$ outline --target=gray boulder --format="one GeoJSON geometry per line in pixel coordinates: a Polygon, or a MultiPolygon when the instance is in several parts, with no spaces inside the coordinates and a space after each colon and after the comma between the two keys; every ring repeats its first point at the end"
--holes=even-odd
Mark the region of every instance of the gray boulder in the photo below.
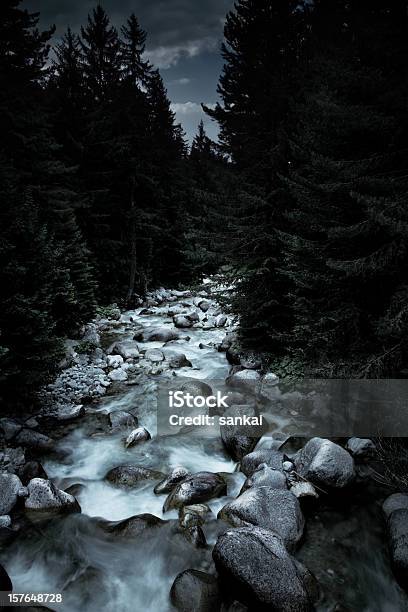
{"type": "Polygon", "coordinates": [[[145,328],[135,334],[134,340],[138,341],[147,342],[151,342],[155,341],[162,342],[166,342],[179,339],[179,334],[173,329],[165,327],[153,327],[149,328],[145,328]]]}
{"type": "Polygon", "coordinates": [[[207,472],[199,472],[186,478],[174,488],[165,501],[163,511],[165,512],[174,508],[179,508],[183,506],[198,503],[205,502],[215,497],[219,497],[226,494],[227,490],[227,486],[225,480],[218,474],[207,472]]]}
{"type": "Polygon", "coordinates": [[[163,351],[165,355],[166,360],[171,368],[175,369],[185,367],[192,367],[191,362],[187,359],[185,354],[180,352],[175,351],[170,349],[164,349],[163,351]]]}
{"type": "Polygon", "coordinates": [[[295,459],[296,470],[302,477],[319,486],[333,488],[341,488],[346,486],[352,482],[354,478],[354,462],[351,456],[348,452],[338,445],[329,440],[316,437],[312,439],[296,454],[295,459]]]}
{"type": "Polygon", "coordinates": [[[244,369],[230,375],[226,380],[227,385],[233,388],[247,392],[250,392],[254,394],[257,390],[261,377],[259,373],[255,370],[248,369],[244,369]]]}
{"type": "Polygon", "coordinates": [[[48,513],[61,512],[80,512],[80,507],[75,497],[59,489],[48,480],[40,478],[33,478],[28,485],[28,496],[25,501],[25,509],[31,512],[44,512],[48,513]]]}
{"type": "Polygon", "coordinates": [[[219,536],[213,551],[213,556],[222,590],[247,605],[251,610],[285,612],[310,612],[313,608],[313,593],[310,586],[313,579],[307,569],[292,558],[288,553],[280,536],[274,532],[257,527],[243,527],[228,531],[219,536]]]}
{"type": "Polygon", "coordinates": [[[175,579],[171,588],[170,595],[171,602],[175,608],[181,612],[216,612],[220,609],[221,601],[218,584],[216,577],[198,570],[192,569],[188,569],[178,575],[175,579]]]}
{"type": "Polygon", "coordinates": [[[143,427],[139,427],[131,432],[127,437],[125,441],[125,447],[128,448],[134,447],[140,443],[150,440],[151,436],[149,432],[143,427]]]}
{"type": "Polygon", "coordinates": [[[260,449],[246,455],[241,462],[241,471],[247,476],[251,476],[254,472],[261,464],[265,464],[270,468],[283,471],[284,454],[277,450],[273,449],[260,449]]]}
{"type": "Polygon", "coordinates": [[[139,352],[138,346],[136,343],[129,341],[125,341],[121,342],[117,342],[112,349],[112,352],[116,352],[119,355],[125,360],[130,359],[138,359],[140,355],[139,352]]]}
{"type": "Polygon", "coordinates": [[[404,508],[400,508],[392,512],[389,517],[387,523],[387,529],[389,541],[389,547],[393,571],[401,587],[408,591],[408,509],[404,508]]]}
{"type": "Polygon", "coordinates": [[[205,522],[207,516],[212,514],[210,508],[205,504],[192,504],[194,505],[184,506],[179,510],[179,522],[181,526],[185,528],[189,528],[195,526],[202,526],[205,522]]]}
{"type": "Polygon", "coordinates": [[[388,518],[393,512],[397,510],[404,509],[408,510],[408,494],[400,493],[395,493],[388,497],[384,502],[382,508],[386,518],[388,518]]]}
{"type": "Polygon", "coordinates": [[[288,550],[293,551],[302,536],[305,522],[303,514],[297,499],[290,491],[281,489],[274,489],[266,487],[256,487],[248,489],[237,498],[223,507],[218,514],[219,518],[236,527],[248,525],[252,525],[273,531],[281,536],[288,550]]]}
{"type": "Polygon", "coordinates": [[[163,353],[160,349],[148,349],[145,353],[144,357],[153,363],[160,363],[164,361],[165,357],[163,353]]]}
{"type": "Polygon", "coordinates": [[[105,476],[105,479],[113,485],[122,488],[133,488],[137,486],[142,482],[148,480],[161,480],[164,476],[164,474],[158,471],[143,467],[134,465],[121,465],[109,470],[105,476]]]}
{"type": "Polygon", "coordinates": [[[171,473],[155,486],[154,491],[155,494],[167,494],[171,492],[175,487],[179,483],[189,476],[191,475],[186,468],[180,466],[176,466],[171,472],[171,473]]]}
{"type": "Polygon", "coordinates": [[[367,459],[374,457],[376,453],[376,448],[374,443],[371,439],[367,439],[354,437],[349,439],[345,447],[356,460],[367,459]]]}
{"type": "Polygon", "coordinates": [[[128,412],[120,410],[109,413],[109,421],[113,432],[126,431],[132,430],[137,428],[138,424],[138,419],[128,412]]]}
{"type": "Polygon", "coordinates": [[[104,522],[103,529],[116,536],[126,538],[132,538],[137,537],[147,530],[155,529],[166,524],[168,522],[150,514],[143,514],[139,515],[133,516],[124,520],[113,522],[104,522]]]}
{"type": "Polygon", "coordinates": [[[280,470],[273,469],[263,462],[257,468],[245,481],[240,493],[254,487],[269,487],[275,489],[287,489],[287,480],[285,474],[280,470]]]}
{"type": "Polygon", "coordinates": [[[176,315],[173,317],[173,321],[176,328],[190,328],[193,326],[193,322],[191,319],[184,315],[176,315]]]}
{"type": "Polygon", "coordinates": [[[33,430],[24,428],[16,435],[15,442],[22,447],[32,449],[30,450],[47,451],[52,450],[54,443],[52,439],[45,435],[33,430]]]}
{"type": "Polygon", "coordinates": [[[0,473],[0,515],[8,515],[16,504],[19,496],[19,492],[23,485],[17,475],[6,473],[0,473]]]}

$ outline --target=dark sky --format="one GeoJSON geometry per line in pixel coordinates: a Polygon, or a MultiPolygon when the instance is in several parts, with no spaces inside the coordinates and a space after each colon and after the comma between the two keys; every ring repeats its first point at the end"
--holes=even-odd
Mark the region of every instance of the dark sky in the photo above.
{"type": "MultiPolygon", "coordinates": [[[[104,0],[101,4],[109,14],[114,25],[120,27],[132,12],[136,14],[142,27],[147,31],[147,53],[152,63],[159,67],[166,84],[173,107],[190,140],[194,134],[199,120],[203,118],[209,135],[215,139],[218,127],[201,112],[200,103],[212,104],[217,100],[216,87],[222,64],[219,49],[223,31],[223,25],[227,11],[233,7],[233,0],[104,0]]],[[[41,15],[40,25],[45,28],[51,24],[56,24],[56,37],[60,36],[68,26],[77,31],[82,24],[86,23],[87,15],[96,4],[96,0],[25,0],[22,5],[31,11],[39,11],[41,15]]]]}

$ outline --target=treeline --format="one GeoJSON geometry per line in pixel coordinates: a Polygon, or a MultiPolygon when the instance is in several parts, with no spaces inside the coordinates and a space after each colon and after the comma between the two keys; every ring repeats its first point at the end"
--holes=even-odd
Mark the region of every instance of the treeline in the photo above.
{"type": "Polygon", "coordinates": [[[217,87],[222,101],[208,113],[220,123],[220,140],[236,174],[235,195],[224,203],[225,237],[232,245],[231,257],[238,286],[232,309],[240,315],[242,344],[267,353],[275,363],[285,364],[289,373],[336,377],[406,376],[408,349],[408,150],[407,79],[408,57],[407,2],[398,0],[315,0],[311,3],[287,0],[239,0],[227,17],[222,55],[226,62],[217,87]]]}
{"type": "Polygon", "coordinates": [[[202,224],[196,209],[202,174],[199,162],[218,157],[202,129],[195,140],[190,160],[182,127],[176,123],[160,73],[144,57],[146,35],[133,14],[117,32],[100,4],[94,9],[79,32],[68,30],[52,49],[50,43],[54,29],[42,33],[38,28],[39,15],[27,12],[18,0],[3,0],[0,6],[0,249],[1,259],[0,282],[0,395],[7,403],[32,397],[32,392],[52,374],[61,359],[63,337],[77,333],[81,325],[92,318],[98,304],[134,305],[137,296],[160,284],[175,286],[181,281],[186,282],[204,266],[217,266],[216,257],[198,245],[196,228],[202,224]]]}

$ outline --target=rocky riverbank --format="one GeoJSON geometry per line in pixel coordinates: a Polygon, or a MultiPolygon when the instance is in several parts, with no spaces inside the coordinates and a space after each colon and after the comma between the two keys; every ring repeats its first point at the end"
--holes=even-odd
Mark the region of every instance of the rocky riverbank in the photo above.
{"type": "Polygon", "coordinates": [[[10,590],[9,578],[16,592],[62,592],[64,610],[134,609],[200,611],[273,610],[299,612],[310,610],[405,610],[408,605],[403,589],[408,587],[408,496],[379,484],[375,478],[378,467],[374,443],[365,439],[297,438],[286,433],[286,424],[277,411],[284,398],[275,374],[263,371],[259,357],[242,353],[237,344],[232,316],[223,313],[216,297],[228,290],[216,276],[194,292],[159,289],[134,311],[107,310],[84,328],[81,341],[69,341],[60,376],[43,392],[43,410],[23,418],[1,418],[0,559],[3,565],[2,590],[10,590]],[[261,386],[280,398],[268,429],[255,436],[226,425],[213,437],[186,428],[175,435],[158,435],[154,402],[158,381],[179,381],[193,393],[207,393],[212,381],[224,381],[231,414],[258,414],[263,409],[256,392],[261,386]]]}

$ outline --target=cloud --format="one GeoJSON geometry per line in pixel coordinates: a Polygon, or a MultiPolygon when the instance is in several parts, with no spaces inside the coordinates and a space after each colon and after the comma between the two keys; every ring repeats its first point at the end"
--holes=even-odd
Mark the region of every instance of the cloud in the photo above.
{"type": "MultiPolygon", "coordinates": [[[[171,106],[172,110],[178,115],[185,115],[200,114],[203,112],[202,109],[201,104],[195,103],[197,102],[188,101],[186,102],[176,103],[172,103],[171,106]]],[[[209,103],[205,104],[210,108],[214,108],[216,104],[209,103]]]]}
{"type": "Polygon", "coordinates": [[[184,77],[171,81],[171,84],[180,85],[187,85],[191,83],[191,79],[186,77],[184,77]]]}
{"type": "Polygon", "coordinates": [[[161,46],[151,49],[147,49],[145,55],[153,65],[161,69],[167,69],[177,64],[182,57],[190,58],[195,57],[201,53],[207,51],[215,51],[218,46],[218,41],[212,37],[199,40],[191,41],[178,45],[172,46],[161,46]]]}

